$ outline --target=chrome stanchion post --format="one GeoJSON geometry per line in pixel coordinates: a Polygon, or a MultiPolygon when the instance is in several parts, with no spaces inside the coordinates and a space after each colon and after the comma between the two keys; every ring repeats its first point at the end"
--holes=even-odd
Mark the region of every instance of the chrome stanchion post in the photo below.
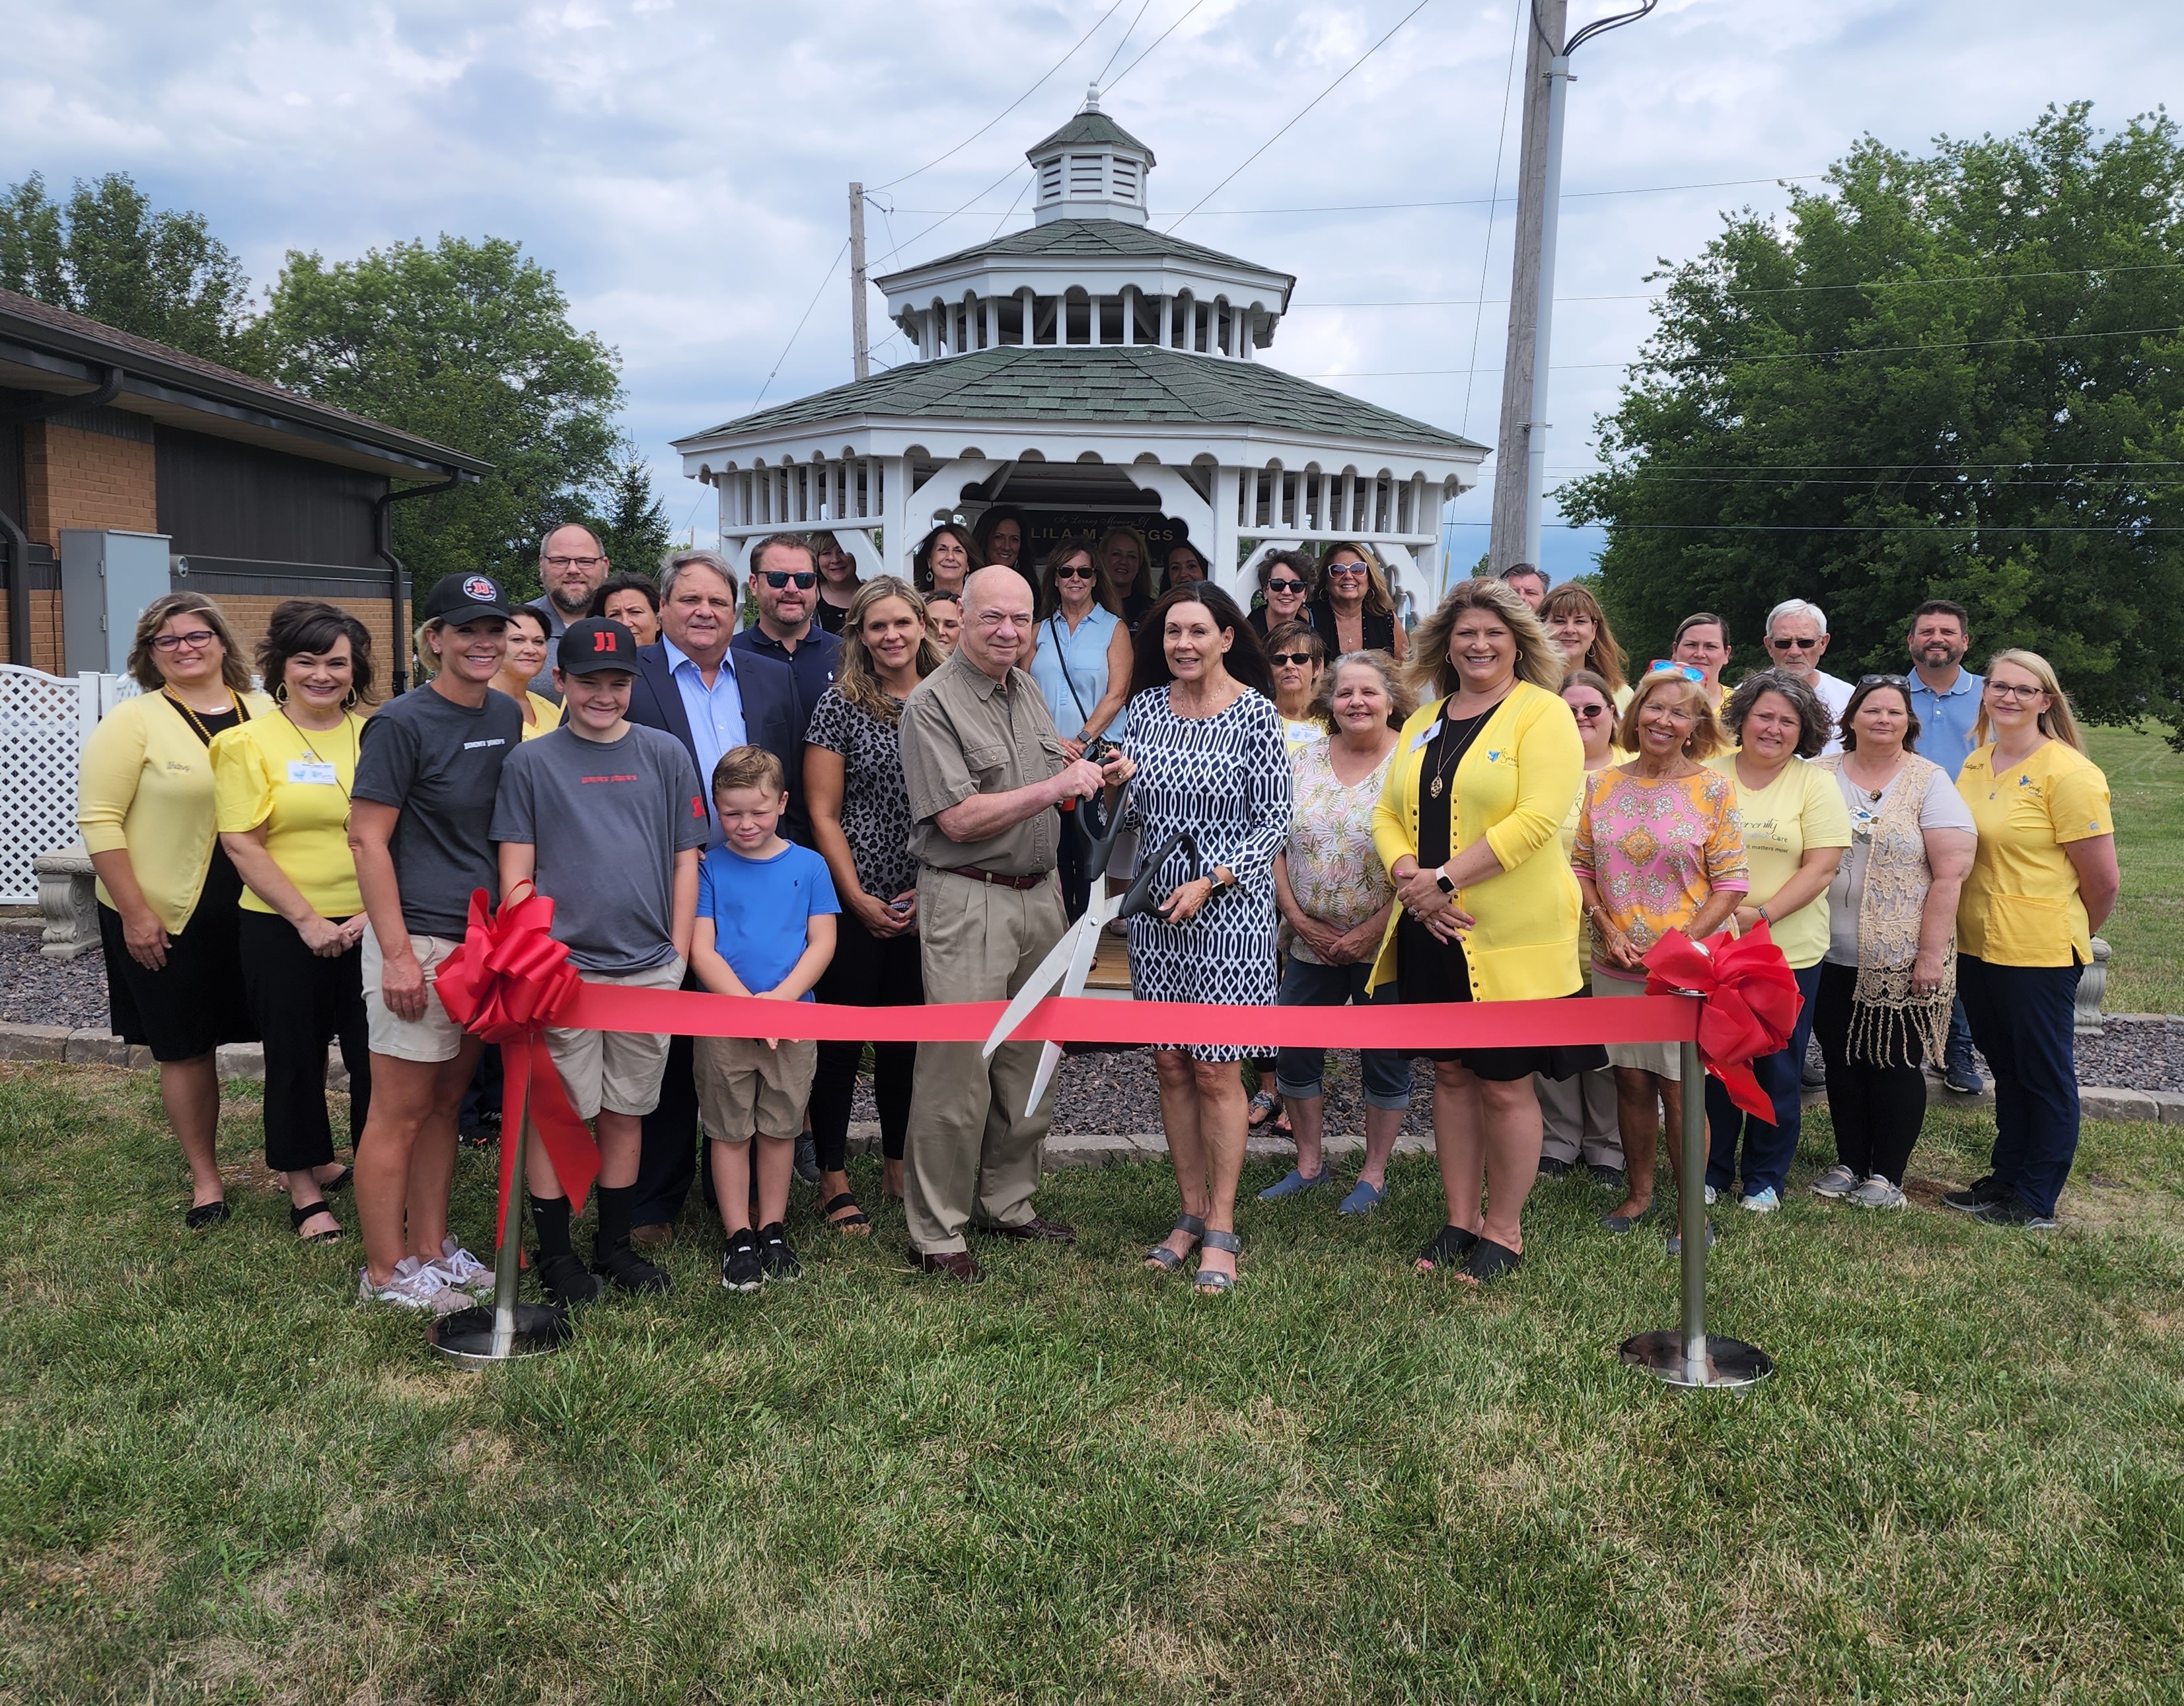
{"type": "Polygon", "coordinates": [[[523,1203],[526,1192],[526,1164],[532,1124],[526,1114],[512,1136],[503,1138],[515,1144],[510,1198],[496,1251],[494,1303],[491,1308],[472,1307],[440,1319],[429,1330],[430,1341],[441,1354],[464,1366],[476,1367],[549,1353],[560,1348],[570,1335],[567,1313],[558,1306],[519,1303],[523,1203]]]}
{"type": "Polygon", "coordinates": [[[1678,1211],[1680,1241],[1681,1323],[1679,1329],[1644,1333],[1627,1340],[1619,1349],[1622,1360],[1679,1387],[1736,1387],[1752,1384],[1772,1373],[1772,1361],[1763,1351],[1739,1341],[1707,1334],[1705,1296],[1708,1231],[1704,1191],[1708,1155],[1704,1068],[1696,1040],[1680,1044],[1681,1121],[1678,1211]]]}

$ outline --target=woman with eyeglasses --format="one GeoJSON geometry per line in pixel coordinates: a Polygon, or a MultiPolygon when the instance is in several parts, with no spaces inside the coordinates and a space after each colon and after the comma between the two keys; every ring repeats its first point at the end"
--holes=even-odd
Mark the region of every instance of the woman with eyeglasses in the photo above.
{"type": "Polygon", "coordinates": [[[1616,639],[1605,612],[1590,591],[1574,582],[1567,582],[1546,594],[1537,613],[1573,671],[1587,670],[1607,683],[1611,701],[1618,713],[1629,703],[1633,690],[1624,679],[1625,651],[1616,639]]]}
{"type": "MultiPolygon", "coordinates": [[[[1029,672],[1045,701],[1065,752],[1072,760],[1082,757],[1088,743],[1102,737],[1118,742],[1125,737],[1133,655],[1130,634],[1120,618],[1118,600],[1088,540],[1071,538],[1058,542],[1048,553],[1029,672]]],[[[1089,884],[1084,871],[1085,804],[1080,803],[1064,816],[1060,869],[1066,909],[1072,920],[1082,916],[1089,903],[1089,884]]]]}
{"type": "Polygon", "coordinates": [[[944,522],[932,528],[913,553],[913,583],[917,592],[928,596],[936,591],[951,592],[960,599],[967,576],[974,566],[975,546],[970,531],[951,522],[944,522]]]}
{"type": "MultiPolygon", "coordinates": [[[[630,628],[640,647],[658,642],[661,631],[659,616],[660,595],[657,585],[649,575],[632,573],[618,573],[609,576],[594,596],[588,614],[593,617],[619,620],[630,628]]],[[[831,534],[814,536],[831,540],[831,534]]],[[[850,574],[854,583],[854,564],[850,574]]]]}
{"type": "Polygon", "coordinates": [[[1852,842],[1830,886],[1830,938],[1814,1003],[1813,1029],[1827,1064],[1827,1095],[1838,1158],[1809,1186],[1815,1195],[1870,1209],[1901,1208],[1905,1167],[1921,1128],[1928,1099],[1922,1061],[1942,1058],[1955,991],[1953,940],[1958,898],[1976,847],[1974,819],[1947,772],[1914,751],[1920,728],[1904,677],[1873,675],[1857,684],[1841,720],[1843,753],[1815,761],[1833,774],[1851,820],[1852,842]]]}
{"type": "Polygon", "coordinates": [[[1308,606],[1310,620],[1338,656],[1358,650],[1385,650],[1401,663],[1407,655],[1407,636],[1397,617],[1384,571],[1376,555],[1363,545],[1345,542],[1335,544],[1323,555],[1319,566],[1319,592],[1308,606]]]}
{"type": "MultiPolygon", "coordinates": [[[[532,691],[529,684],[544,667],[549,638],[543,614],[532,605],[513,606],[507,626],[507,647],[504,660],[492,683],[493,688],[515,701],[525,720],[521,738],[526,742],[552,731],[560,725],[564,708],[560,703],[532,691]]],[[[429,653],[420,647],[420,679],[429,679],[429,653]]]]}
{"type": "Polygon", "coordinates": [[[1109,528],[1099,539],[1097,557],[1118,600],[1121,616],[1134,635],[1150,610],[1156,596],[1153,586],[1150,553],[1143,537],[1134,528],[1121,525],[1109,528]]]}
{"type": "Polygon", "coordinates": [[[1779,1210],[1802,1132],[1802,1075],[1814,1018],[1814,1002],[1830,936],[1830,888],[1852,839],[1851,824],[1838,787],[1812,762],[1832,738],[1835,720],[1808,681],[1771,669],[1747,678],[1732,695],[1723,721],[1735,749],[1710,760],[1711,768],[1735,782],[1750,887],[1734,915],[1740,931],[1765,922],[1796,979],[1801,1000],[1798,1014],[1785,1047],[1750,1064],[1754,1076],[1774,1107],[1772,1124],[1745,1114],[1716,1079],[1705,1085],[1710,1145],[1706,1186],[1710,1198],[1737,1183],[1741,1148],[1741,1206],[1755,1214],[1779,1210]]]}
{"type": "Polygon", "coordinates": [[[1313,557],[1300,550],[1273,553],[1260,562],[1256,573],[1262,601],[1251,611],[1248,621],[1263,643],[1274,629],[1295,621],[1314,627],[1309,605],[1317,581],[1317,566],[1313,557]]]}
{"type": "MultiPolygon", "coordinates": [[[[1570,858],[1591,931],[1594,997],[1642,997],[1646,983],[1643,957],[1671,928],[1700,942],[1722,927],[1751,886],[1733,781],[1706,764],[1724,743],[1712,697],[1697,670],[1671,667],[1652,670],[1637,683],[1617,738],[1632,759],[1589,775],[1570,858]]],[[[1615,1072],[1618,1125],[1625,1162],[1628,1197],[1602,1221],[1611,1233],[1627,1234],[1651,1211],[1661,1130],[1680,1133],[1683,1094],[1680,1047],[1674,1043],[1609,1044],[1607,1052],[1615,1072]]],[[[1680,1177],[1680,1145],[1670,1142],[1671,1174],[1680,1177]]],[[[1680,1252],[1680,1236],[1670,1231],[1669,1253],[1680,1252]]]]}
{"type": "Polygon", "coordinates": [[[2072,709],[2050,663],[2031,650],[2007,649],[1990,659],[1973,736],[1976,747],[1958,774],[1958,789],[1974,816],[1979,843],[1958,908],[1958,985],[1976,1044],[1994,1073],[1997,1132],[1989,1174],[1942,1202],[1998,1226],[2049,1230],[2078,1145],[2080,1110],[2073,1045],[2077,981],[2092,958],[2090,939],[2113,910],[2120,885],[2106,776],[2086,755],[2072,709]]]}
{"type": "Polygon", "coordinates": [[[143,693],[121,701],[100,720],[85,746],[80,766],[78,825],[94,869],[112,1031],[128,1043],[148,1047],[158,1064],[162,1104],[189,1167],[192,1194],[184,1222],[193,1231],[218,1225],[231,1216],[214,1153],[220,1096],[215,1053],[220,1044],[254,1038],[243,985],[238,938],[242,880],[218,838],[212,745],[218,735],[271,712],[272,701],[249,690],[250,672],[218,607],[200,594],[177,592],[153,599],[136,622],[126,668],[143,693]]]}

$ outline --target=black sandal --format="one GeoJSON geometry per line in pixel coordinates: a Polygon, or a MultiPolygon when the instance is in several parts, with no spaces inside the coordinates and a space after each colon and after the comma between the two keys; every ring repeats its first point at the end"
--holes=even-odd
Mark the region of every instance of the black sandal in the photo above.
{"type": "Polygon", "coordinates": [[[850,1236],[868,1236],[871,1223],[869,1218],[861,1209],[853,1194],[844,1190],[823,1205],[821,1211],[829,1229],[850,1236]],[[835,1211],[845,1206],[853,1212],[835,1218],[835,1211]]]}
{"type": "Polygon", "coordinates": [[[214,1202],[192,1207],[185,1214],[185,1225],[191,1231],[202,1231],[226,1221],[231,1216],[231,1209],[224,1198],[214,1202]]]}
{"type": "MultiPolygon", "coordinates": [[[[1181,1271],[1189,1253],[1178,1254],[1163,1242],[1147,1248],[1144,1258],[1145,1265],[1166,1274],[1173,1274],[1181,1271]]],[[[1195,1242],[1205,1237],[1206,1231],[1204,1220],[1186,1213],[1179,1214],[1172,1231],[1186,1233],[1195,1242]]]]}
{"type": "Polygon", "coordinates": [[[1521,1253],[1494,1242],[1480,1239],[1476,1242],[1463,1267],[1455,1277],[1475,1285],[1485,1285],[1517,1270],[1522,1264],[1521,1253]]]}
{"type": "Polygon", "coordinates": [[[1433,1272],[1446,1265],[1451,1265],[1471,1253],[1480,1242],[1478,1235],[1452,1225],[1445,1225],[1419,1253],[1416,1259],[1424,1272],[1433,1272]]]}
{"type": "Polygon", "coordinates": [[[332,1180],[324,1182],[321,1186],[322,1192],[329,1194],[341,1191],[351,1184],[354,1170],[353,1166],[347,1166],[332,1180]]]}
{"type": "Polygon", "coordinates": [[[1194,1292],[1200,1296],[1224,1296],[1234,1290],[1238,1280],[1237,1273],[1208,1270],[1204,1266],[1203,1250],[1220,1251],[1240,1259],[1242,1248],[1240,1238],[1232,1232],[1211,1230],[1203,1233],[1201,1264],[1193,1275],[1194,1292]]]}
{"type": "Polygon", "coordinates": [[[302,1241],[315,1243],[327,1243],[339,1241],[344,1235],[337,1224],[336,1231],[306,1236],[302,1236],[302,1227],[313,1217],[321,1214],[331,1216],[332,1212],[328,1203],[322,1198],[312,1203],[301,1205],[291,1205],[289,1210],[292,1229],[302,1237],[302,1241]]]}

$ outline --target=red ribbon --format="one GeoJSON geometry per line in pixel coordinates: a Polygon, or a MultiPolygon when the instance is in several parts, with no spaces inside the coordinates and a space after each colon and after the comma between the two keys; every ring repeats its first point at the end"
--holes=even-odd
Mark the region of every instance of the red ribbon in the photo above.
{"type": "Polygon", "coordinates": [[[1717,936],[1701,945],[1674,929],[1666,933],[1644,957],[1649,993],[1690,991],[1705,997],[1697,1039],[1707,1070],[1723,1083],[1738,1109],[1771,1125],[1775,1121],[1772,1102],[1761,1090],[1748,1063],[1780,1051],[1789,1042],[1802,1002],[1795,979],[1763,920],[1740,936],[1717,936]]]}
{"type": "MultiPolygon", "coordinates": [[[[493,913],[482,889],[473,891],[465,940],[437,971],[433,985],[447,1012],[466,1029],[503,1049],[503,1131],[518,1133],[527,1113],[575,1213],[581,1212],[600,1167],[599,1152],[591,1133],[570,1102],[543,1037],[548,1025],[571,1025],[569,1011],[585,986],[563,945],[550,935],[554,902],[534,889],[521,901],[512,898],[493,913]]],[[[513,1177],[516,1143],[505,1141],[502,1145],[499,1236],[518,1183],[513,1177]]]]}

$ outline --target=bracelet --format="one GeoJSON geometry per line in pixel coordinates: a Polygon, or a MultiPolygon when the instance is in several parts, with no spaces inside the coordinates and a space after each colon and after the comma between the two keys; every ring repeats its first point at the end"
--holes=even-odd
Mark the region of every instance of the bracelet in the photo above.
{"type": "Polygon", "coordinates": [[[1754,906],[1754,909],[1761,921],[1771,924],[1772,920],[1768,913],[1764,903],[1754,906]]]}

